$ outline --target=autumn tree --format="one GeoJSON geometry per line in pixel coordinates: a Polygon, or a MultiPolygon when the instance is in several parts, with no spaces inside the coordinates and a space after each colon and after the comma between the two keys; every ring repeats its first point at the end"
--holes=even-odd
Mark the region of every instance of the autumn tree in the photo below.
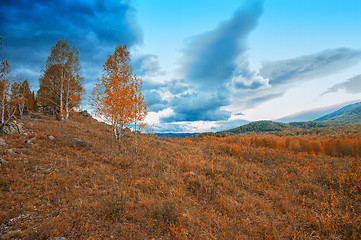
{"type": "Polygon", "coordinates": [[[10,66],[7,60],[2,60],[0,64],[0,87],[1,107],[1,123],[3,124],[7,122],[6,116],[8,115],[6,111],[9,103],[10,80],[10,66]]]}
{"type": "MultiPolygon", "coordinates": [[[[10,100],[9,92],[10,94],[10,83],[11,77],[10,70],[10,66],[7,60],[2,60],[0,63],[0,108],[1,106],[0,118],[1,124],[5,124],[12,117],[13,113],[12,113],[9,108],[10,100]]],[[[2,47],[1,39],[2,39],[0,36],[0,51],[2,47]]]]}
{"type": "Polygon", "coordinates": [[[26,111],[30,111],[35,110],[35,100],[33,92],[31,92],[27,79],[23,79],[22,75],[17,76],[17,81],[14,81],[11,85],[11,94],[10,92],[11,105],[15,107],[16,109],[16,114],[20,116],[22,116],[26,111]]]}
{"type": "Polygon", "coordinates": [[[135,81],[132,82],[132,87],[134,90],[133,99],[132,104],[133,102],[133,110],[132,115],[134,127],[135,143],[135,151],[137,154],[138,150],[138,144],[137,137],[138,129],[141,129],[146,127],[144,123],[143,122],[147,114],[147,105],[144,101],[144,96],[141,92],[142,85],[142,81],[135,76],[135,81]]]}
{"type": "Polygon", "coordinates": [[[103,66],[103,75],[98,79],[93,91],[91,101],[92,106],[98,115],[104,118],[105,121],[111,123],[114,136],[119,142],[119,147],[122,152],[123,146],[124,127],[134,124],[136,131],[136,127],[145,117],[147,108],[141,91],[142,82],[140,78],[133,74],[130,64],[130,54],[127,49],[126,45],[122,46],[117,46],[113,54],[109,55],[103,66]]]}
{"type": "Polygon", "coordinates": [[[50,109],[58,114],[61,120],[68,118],[71,110],[72,109],[79,106],[81,102],[81,96],[84,91],[82,84],[83,79],[81,75],[81,66],[79,62],[78,51],[75,47],[70,45],[66,39],[64,40],[58,40],[56,44],[51,49],[50,55],[47,59],[46,64],[42,72],[39,82],[40,87],[38,91],[38,98],[39,106],[44,109],[50,109]]]}

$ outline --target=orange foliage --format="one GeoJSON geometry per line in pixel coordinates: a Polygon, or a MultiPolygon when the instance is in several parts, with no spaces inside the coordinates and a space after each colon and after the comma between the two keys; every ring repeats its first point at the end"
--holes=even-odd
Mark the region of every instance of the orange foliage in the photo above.
{"type": "MultiPolygon", "coordinates": [[[[302,152],[318,154],[324,154],[332,156],[348,156],[361,157],[361,133],[356,134],[326,135],[321,136],[315,135],[286,136],[282,137],[269,134],[247,135],[236,137],[238,142],[245,145],[251,146],[262,147],[266,147],[283,150],[288,150],[296,152],[302,152]]],[[[224,141],[229,141],[229,137],[224,141]]]]}
{"type": "Polygon", "coordinates": [[[126,45],[122,46],[117,46],[113,54],[109,55],[103,66],[103,75],[97,82],[93,90],[91,103],[98,115],[104,118],[107,122],[112,124],[115,138],[120,140],[122,149],[123,141],[124,127],[131,124],[135,124],[135,126],[145,119],[147,111],[147,106],[144,102],[144,98],[141,92],[142,83],[141,79],[134,75],[133,75],[130,64],[130,54],[127,49],[126,45]]]}

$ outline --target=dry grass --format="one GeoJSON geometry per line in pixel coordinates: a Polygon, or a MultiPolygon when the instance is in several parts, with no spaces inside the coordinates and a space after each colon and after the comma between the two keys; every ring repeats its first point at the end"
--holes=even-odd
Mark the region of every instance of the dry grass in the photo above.
{"type": "Polygon", "coordinates": [[[0,157],[7,163],[0,163],[0,239],[48,239],[54,237],[64,237],[68,239],[351,239],[361,239],[361,166],[359,157],[333,157],[322,153],[318,154],[245,144],[240,137],[191,139],[162,139],[152,136],[140,137],[141,147],[136,157],[131,137],[129,137],[126,152],[119,154],[111,142],[108,127],[93,120],[78,118],[62,124],[47,116],[40,119],[25,120],[26,135],[13,135],[1,136],[8,145],[1,148],[0,157]],[[32,146],[26,140],[36,137],[32,146]]]}

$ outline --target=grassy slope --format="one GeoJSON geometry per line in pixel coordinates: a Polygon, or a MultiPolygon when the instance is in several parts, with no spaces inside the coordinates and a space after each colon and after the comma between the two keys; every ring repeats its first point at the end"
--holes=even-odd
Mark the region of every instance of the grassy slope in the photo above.
{"type": "Polygon", "coordinates": [[[350,238],[361,238],[361,173],[359,157],[331,157],[324,155],[313,155],[261,147],[253,147],[243,144],[237,137],[219,138],[209,137],[195,141],[188,139],[162,139],[152,136],[140,137],[141,147],[137,158],[129,145],[125,154],[120,154],[111,147],[107,127],[92,120],[76,119],[63,124],[47,117],[24,122],[28,133],[25,137],[13,135],[1,136],[9,145],[0,149],[0,157],[7,162],[0,165],[0,239],[46,239],[52,237],[65,237],[69,239],[210,239],[271,239],[350,238]],[[34,137],[34,146],[25,142],[34,137]],[[55,140],[49,139],[50,134],[55,140]]]}

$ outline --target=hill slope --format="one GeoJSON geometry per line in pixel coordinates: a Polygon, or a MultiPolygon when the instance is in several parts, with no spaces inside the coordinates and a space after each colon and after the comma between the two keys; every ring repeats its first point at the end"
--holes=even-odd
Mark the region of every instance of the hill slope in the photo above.
{"type": "MultiPolygon", "coordinates": [[[[119,152],[110,137],[109,126],[91,119],[77,118],[62,124],[51,117],[40,114],[40,118],[26,118],[22,120],[25,130],[22,134],[0,135],[0,239],[188,239],[292,239],[296,236],[300,239],[319,238],[361,239],[361,233],[361,183],[360,160],[355,157],[343,157],[343,151],[333,151],[333,141],[340,148],[341,144],[358,143],[358,136],[347,136],[348,141],[343,141],[332,136],[332,142],[328,141],[328,137],[309,136],[305,139],[298,136],[282,138],[273,136],[253,136],[249,139],[239,136],[222,138],[210,137],[194,140],[190,138],[162,139],[156,136],[138,135],[139,150],[135,155],[133,134],[126,134],[124,152],[119,152]],[[321,154],[322,150],[329,155],[321,154]]],[[[264,126],[285,127],[276,123],[262,122],[264,126]]],[[[356,144],[353,150],[361,149],[356,144]]]]}
{"type": "Polygon", "coordinates": [[[315,119],[315,121],[325,121],[336,117],[344,114],[351,111],[356,108],[361,106],[361,102],[357,102],[357,103],[347,105],[338,110],[328,114],[319,118],[315,119]]]}
{"type": "Polygon", "coordinates": [[[286,130],[290,129],[289,125],[283,123],[270,121],[255,121],[257,122],[252,122],[248,124],[240,126],[239,127],[224,131],[219,132],[222,133],[227,133],[236,134],[252,132],[256,133],[269,132],[277,132],[286,130]]]}
{"type": "Polygon", "coordinates": [[[344,124],[356,124],[361,123],[361,106],[359,106],[350,111],[347,112],[341,115],[338,115],[334,117],[327,119],[326,122],[344,124]]]}
{"type": "Polygon", "coordinates": [[[221,136],[225,134],[231,134],[254,133],[274,133],[278,134],[290,132],[305,131],[309,134],[309,131],[317,131],[321,129],[326,129],[330,131],[334,131],[337,123],[320,121],[298,122],[283,123],[271,121],[256,121],[236,128],[216,133],[221,136]]]}

